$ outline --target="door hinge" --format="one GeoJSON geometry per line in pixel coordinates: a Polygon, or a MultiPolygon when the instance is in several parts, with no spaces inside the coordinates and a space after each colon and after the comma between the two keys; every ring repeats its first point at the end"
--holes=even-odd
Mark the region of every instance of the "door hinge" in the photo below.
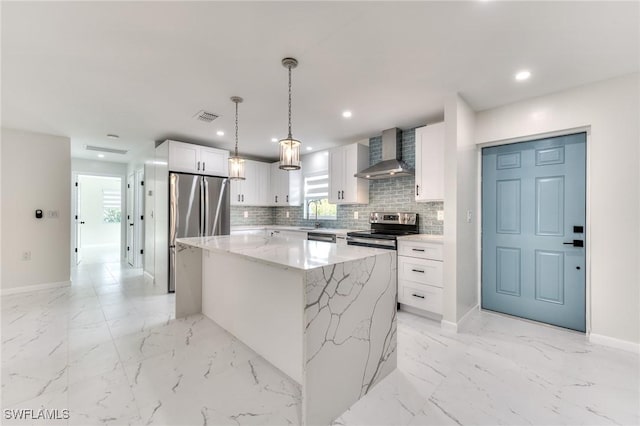
{"type": "Polygon", "coordinates": [[[75,220],[79,219],[78,218],[78,215],[75,215],[75,220]]]}
{"type": "Polygon", "coordinates": [[[78,250],[76,247],[74,251],[75,251],[76,254],[78,251],[78,250]]]}
{"type": "Polygon", "coordinates": [[[141,215],[140,218],[142,220],[144,220],[144,215],[141,215]]]}
{"type": "Polygon", "coordinates": [[[130,247],[128,245],[127,247],[127,251],[130,251],[130,247]]]}
{"type": "Polygon", "coordinates": [[[78,182],[75,182],[75,186],[78,187],[78,182]]]}
{"type": "Polygon", "coordinates": [[[127,220],[131,219],[130,218],[130,215],[127,215],[127,220]]]}
{"type": "Polygon", "coordinates": [[[127,188],[130,188],[131,187],[130,184],[127,184],[127,188]]]}
{"type": "Polygon", "coordinates": [[[140,184],[142,186],[144,186],[144,181],[141,181],[140,184]]]}
{"type": "Polygon", "coordinates": [[[144,250],[141,249],[140,252],[140,254],[144,254],[144,250]]]}

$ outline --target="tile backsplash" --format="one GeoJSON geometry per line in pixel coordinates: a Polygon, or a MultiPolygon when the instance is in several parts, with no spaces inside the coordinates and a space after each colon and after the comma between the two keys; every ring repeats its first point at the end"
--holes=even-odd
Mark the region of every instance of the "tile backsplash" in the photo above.
{"type": "MultiPolygon", "coordinates": [[[[413,189],[415,184],[415,178],[410,176],[369,181],[369,205],[338,205],[337,210],[337,220],[329,220],[319,221],[322,227],[357,229],[369,229],[369,213],[374,211],[395,212],[414,212],[419,214],[419,227],[421,233],[443,235],[443,222],[437,220],[437,210],[443,210],[443,202],[435,202],[419,203],[415,202],[413,189]],[[354,212],[358,212],[359,218],[354,220],[354,212]]],[[[303,217],[304,207],[231,207],[231,225],[266,225],[270,224],[300,226],[312,226],[315,220],[308,220],[303,217]],[[243,218],[244,210],[249,212],[249,218],[243,218]],[[285,217],[289,211],[289,218],[285,217]]],[[[410,129],[402,132],[402,157],[411,167],[415,167],[415,129],[410,129]]],[[[370,138],[370,165],[381,161],[382,147],[381,137],[370,138]]]]}

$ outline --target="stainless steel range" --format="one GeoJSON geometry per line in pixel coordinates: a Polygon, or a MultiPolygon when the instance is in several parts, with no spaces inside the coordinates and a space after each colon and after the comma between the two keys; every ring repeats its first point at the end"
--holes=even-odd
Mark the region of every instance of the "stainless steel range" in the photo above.
{"type": "Polygon", "coordinates": [[[365,231],[349,232],[347,235],[347,244],[361,246],[397,250],[397,237],[407,235],[418,233],[418,213],[402,213],[374,212],[370,214],[371,230],[365,231]]]}

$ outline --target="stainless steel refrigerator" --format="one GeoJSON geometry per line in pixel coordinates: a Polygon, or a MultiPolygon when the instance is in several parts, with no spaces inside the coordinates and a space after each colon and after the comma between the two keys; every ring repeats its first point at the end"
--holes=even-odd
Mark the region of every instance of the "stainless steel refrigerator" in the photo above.
{"type": "Polygon", "coordinates": [[[195,237],[221,235],[230,235],[230,191],[228,178],[213,177],[171,172],[169,178],[169,292],[175,292],[176,238],[195,237]]]}

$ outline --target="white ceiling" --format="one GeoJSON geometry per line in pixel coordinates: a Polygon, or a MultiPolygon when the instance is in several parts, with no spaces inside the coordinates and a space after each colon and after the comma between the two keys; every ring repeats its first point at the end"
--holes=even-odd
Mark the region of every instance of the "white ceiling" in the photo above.
{"type": "MultiPolygon", "coordinates": [[[[293,72],[293,136],[317,150],[373,136],[390,127],[408,128],[442,118],[443,100],[448,93],[459,92],[477,111],[639,70],[639,2],[517,2],[475,1],[461,2],[2,2],[2,125],[71,137],[73,156],[96,159],[96,153],[82,149],[87,144],[138,150],[166,138],[201,142],[227,149],[232,149],[234,104],[228,98],[234,94],[246,98],[240,106],[240,152],[252,156],[276,159],[278,150],[270,138],[286,136],[287,73],[280,63],[282,57],[295,56],[301,63],[293,72]],[[192,116],[202,109],[221,115],[212,125],[196,121],[192,116]],[[525,68],[531,70],[533,78],[523,83],[514,82],[514,72],[525,68]],[[345,108],[354,111],[350,121],[340,117],[345,108]],[[117,142],[105,137],[108,132],[122,136],[117,142]],[[215,136],[218,128],[227,132],[223,137],[215,136]]],[[[130,159],[107,154],[105,160],[116,161],[130,159]]]]}

